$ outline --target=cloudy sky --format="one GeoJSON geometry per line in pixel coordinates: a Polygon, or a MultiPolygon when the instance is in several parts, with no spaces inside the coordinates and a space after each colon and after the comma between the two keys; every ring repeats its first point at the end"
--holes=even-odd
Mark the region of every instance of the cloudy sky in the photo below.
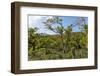
{"type": "MultiPolygon", "coordinates": [[[[37,27],[38,29],[37,33],[42,33],[51,34],[55,34],[55,33],[47,29],[46,30],[46,26],[45,28],[43,21],[44,23],[48,18],[52,18],[52,16],[39,16],[33,15],[29,15],[28,17],[29,21],[28,19],[28,25],[30,29],[30,27],[33,28],[37,27]]],[[[62,24],[64,28],[68,28],[66,27],[69,26],[71,24],[75,23],[75,21],[78,20],[76,19],[80,17],[68,16],[60,16],[58,17],[62,19],[62,24]]],[[[78,27],[74,27],[73,30],[75,32],[79,31],[78,27]]],[[[89,18],[85,17],[84,18],[86,22],[87,23],[88,23],[88,19],[89,18]]]]}

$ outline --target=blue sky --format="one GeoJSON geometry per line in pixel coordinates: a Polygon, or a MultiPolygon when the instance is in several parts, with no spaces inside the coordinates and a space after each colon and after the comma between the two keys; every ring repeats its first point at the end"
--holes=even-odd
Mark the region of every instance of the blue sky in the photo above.
{"type": "MultiPolygon", "coordinates": [[[[79,17],[80,18],[82,17],[72,16],[61,16],[60,18],[64,21],[62,22],[64,27],[67,28],[67,26],[72,25],[70,24],[75,24],[75,23],[79,17]]],[[[74,33],[75,32],[78,32],[79,30],[79,28],[77,26],[73,28],[74,33]]],[[[86,24],[88,24],[88,17],[83,17],[85,20],[86,24]]]]}
{"type": "MultiPolygon", "coordinates": [[[[46,28],[43,23],[44,22],[49,18],[52,18],[54,16],[42,16],[30,15],[28,19],[29,19],[29,21],[28,26],[33,28],[37,27],[38,29],[37,33],[43,33],[52,34],[56,34],[50,30],[46,29],[46,28]]],[[[73,16],[60,16],[58,17],[62,19],[62,24],[64,28],[67,28],[70,24],[74,24],[78,18],[79,18],[81,17],[73,16]]],[[[74,27],[73,30],[74,32],[78,32],[79,30],[79,28],[78,27],[74,27]]],[[[88,24],[88,17],[84,17],[86,23],[88,24]]]]}

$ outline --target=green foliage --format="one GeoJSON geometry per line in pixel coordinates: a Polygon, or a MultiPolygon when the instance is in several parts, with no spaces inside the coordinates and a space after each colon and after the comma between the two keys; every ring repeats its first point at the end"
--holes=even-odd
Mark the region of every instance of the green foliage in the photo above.
{"type": "Polygon", "coordinates": [[[88,57],[88,50],[87,46],[88,42],[88,25],[85,24],[81,26],[79,25],[81,31],[79,32],[73,32],[72,30],[73,26],[72,24],[66,28],[65,29],[62,25],[62,20],[58,17],[52,17],[54,18],[50,18],[45,22],[43,22],[44,24],[47,28],[48,29],[56,33],[55,35],[51,35],[39,34],[35,32],[39,29],[36,28],[32,29],[34,28],[29,28],[28,31],[28,54],[29,60],[40,60],[61,59],[71,59],[86,58],[88,57]],[[50,26],[54,24],[57,25],[60,25],[56,27],[54,27],[50,26]]]}

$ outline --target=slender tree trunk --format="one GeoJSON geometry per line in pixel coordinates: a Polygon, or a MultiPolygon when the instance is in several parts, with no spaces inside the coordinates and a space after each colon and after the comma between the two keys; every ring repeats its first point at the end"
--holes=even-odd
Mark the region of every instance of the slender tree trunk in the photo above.
{"type": "Polygon", "coordinates": [[[75,54],[76,50],[74,49],[72,49],[72,53],[74,60],[76,57],[76,52],[75,54]]]}
{"type": "Polygon", "coordinates": [[[65,53],[64,43],[63,36],[64,35],[59,36],[61,37],[61,44],[63,53],[65,53]]]}

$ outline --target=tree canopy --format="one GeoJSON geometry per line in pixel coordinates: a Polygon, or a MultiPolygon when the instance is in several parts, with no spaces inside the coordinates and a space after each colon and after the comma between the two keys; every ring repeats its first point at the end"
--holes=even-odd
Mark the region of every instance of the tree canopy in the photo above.
{"type": "Polygon", "coordinates": [[[63,26],[62,19],[61,19],[57,16],[53,16],[55,17],[49,18],[45,21],[43,23],[45,27],[46,25],[46,29],[51,30],[51,31],[56,33],[55,35],[41,34],[35,32],[39,29],[35,28],[29,28],[28,31],[28,54],[29,58],[27,59],[32,60],[40,60],[57,59],[70,59],[83,58],[87,58],[88,56],[88,46],[87,48],[88,40],[88,26],[85,22],[85,19],[82,17],[78,19],[77,20],[74,24],[71,24],[66,28],[63,26]],[[76,26],[79,27],[80,31],[78,32],[73,32],[73,28],[76,26]]]}

